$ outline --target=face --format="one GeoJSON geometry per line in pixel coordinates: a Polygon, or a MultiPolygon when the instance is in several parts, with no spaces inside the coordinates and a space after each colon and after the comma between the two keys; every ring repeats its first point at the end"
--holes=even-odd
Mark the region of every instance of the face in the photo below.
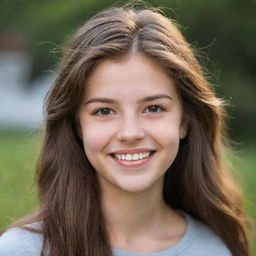
{"type": "Polygon", "coordinates": [[[86,156],[96,171],[101,186],[105,189],[116,189],[128,192],[138,192],[156,188],[162,189],[164,174],[173,162],[177,154],[180,139],[186,135],[186,128],[181,124],[182,116],[181,103],[176,91],[174,83],[160,68],[156,63],[144,56],[134,54],[115,60],[105,60],[98,65],[90,76],[86,84],[84,101],[79,111],[80,131],[84,146],[86,156]]]}

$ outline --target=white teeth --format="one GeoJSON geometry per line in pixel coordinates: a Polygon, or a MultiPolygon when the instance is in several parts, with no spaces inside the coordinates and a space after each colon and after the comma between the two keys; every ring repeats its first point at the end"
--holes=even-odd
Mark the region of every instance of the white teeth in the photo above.
{"type": "Polygon", "coordinates": [[[128,153],[125,157],[125,160],[132,160],[133,158],[133,156],[129,154],[128,153]]]}
{"type": "Polygon", "coordinates": [[[137,154],[134,154],[132,157],[132,160],[137,160],[141,157],[137,154]]]}
{"type": "Polygon", "coordinates": [[[147,152],[145,153],[141,153],[137,154],[139,153],[133,154],[117,154],[113,155],[116,156],[114,157],[120,160],[125,160],[129,161],[134,160],[138,160],[143,159],[149,157],[150,153],[151,152],[147,152]]]}

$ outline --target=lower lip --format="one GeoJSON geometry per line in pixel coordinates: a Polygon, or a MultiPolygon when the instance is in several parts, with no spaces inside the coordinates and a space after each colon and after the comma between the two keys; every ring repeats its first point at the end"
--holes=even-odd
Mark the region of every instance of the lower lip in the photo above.
{"type": "Polygon", "coordinates": [[[133,161],[125,160],[120,160],[113,157],[112,157],[117,163],[123,167],[134,168],[141,166],[147,163],[152,158],[154,154],[153,154],[148,157],[140,160],[131,160],[133,161]]]}

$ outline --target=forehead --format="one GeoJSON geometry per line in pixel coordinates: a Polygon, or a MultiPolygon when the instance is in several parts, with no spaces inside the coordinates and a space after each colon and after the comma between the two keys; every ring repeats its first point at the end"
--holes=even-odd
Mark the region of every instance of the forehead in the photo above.
{"type": "Polygon", "coordinates": [[[174,82],[170,76],[168,76],[158,64],[152,60],[140,54],[131,54],[118,59],[107,59],[98,64],[86,82],[85,97],[88,98],[96,96],[121,97],[125,98],[130,97],[145,96],[145,94],[160,93],[168,93],[176,98],[177,94],[174,82]]]}

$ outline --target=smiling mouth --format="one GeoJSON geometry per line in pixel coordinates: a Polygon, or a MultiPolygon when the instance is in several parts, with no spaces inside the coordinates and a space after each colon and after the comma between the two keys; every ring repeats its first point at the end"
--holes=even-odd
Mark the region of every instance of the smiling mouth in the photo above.
{"type": "Polygon", "coordinates": [[[132,154],[116,154],[114,153],[110,154],[112,158],[116,159],[120,161],[137,161],[142,160],[148,158],[153,155],[156,151],[147,151],[149,152],[144,152],[132,154]]]}

